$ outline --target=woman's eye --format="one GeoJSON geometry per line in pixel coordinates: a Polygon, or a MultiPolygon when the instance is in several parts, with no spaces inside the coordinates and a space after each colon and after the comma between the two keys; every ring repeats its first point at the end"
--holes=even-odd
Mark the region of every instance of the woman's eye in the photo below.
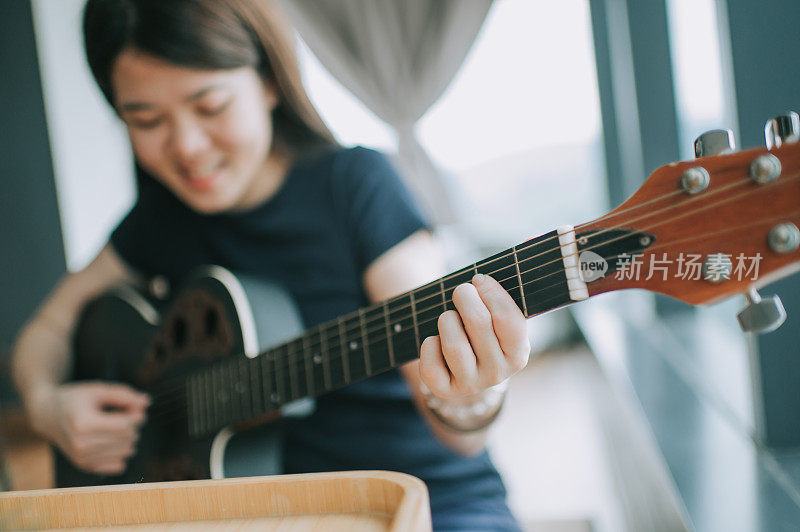
{"type": "Polygon", "coordinates": [[[130,125],[136,128],[145,130],[154,129],[162,123],[162,119],[160,118],[148,119],[150,120],[133,119],[129,120],[130,125]]]}
{"type": "Polygon", "coordinates": [[[232,99],[229,99],[219,104],[213,105],[208,105],[200,106],[198,109],[199,114],[203,116],[213,116],[218,115],[224,111],[228,106],[231,103],[232,99]]]}

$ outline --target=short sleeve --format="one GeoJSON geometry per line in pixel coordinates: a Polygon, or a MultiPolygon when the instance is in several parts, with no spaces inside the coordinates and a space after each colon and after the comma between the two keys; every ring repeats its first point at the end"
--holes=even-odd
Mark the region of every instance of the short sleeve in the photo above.
{"type": "Polygon", "coordinates": [[[153,194],[146,189],[140,189],[138,198],[131,209],[112,232],[110,236],[110,242],[116,252],[127,264],[144,273],[153,274],[147,264],[148,242],[155,230],[156,221],[154,215],[155,208],[153,194]]]}
{"type": "Polygon", "coordinates": [[[172,282],[177,282],[196,261],[199,251],[198,224],[191,220],[186,208],[162,186],[154,182],[140,183],[138,198],[135,204],[110,235],[110,243],[119,256],[130,266],[146,275],[166,275],[172,282]]]}
{"type": "Polygon", "coordinates": [[[376,151],[361,147],[357,147],[347,152],[349,160],[342,168],[342,173],[333,185],[340,186],[341,190],[335,191],[343,205],[346,223],[357,256],[359,267],[362,272],[379,256],[415,232],[421,229],[429,229],[430,225],[419,209],[397,172],[386,156],[376,151]]]}

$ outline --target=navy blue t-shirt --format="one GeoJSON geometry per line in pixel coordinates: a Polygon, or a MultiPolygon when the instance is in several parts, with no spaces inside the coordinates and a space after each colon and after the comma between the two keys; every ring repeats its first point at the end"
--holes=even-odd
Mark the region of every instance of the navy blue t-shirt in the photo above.
{"type": "MultiPolygon", "coordinates": [[[[332,148],[294,164],[278,192],[265,203],[247,212],[204,215],[194,212],[153,179],[142,180],[137,203],[111,235],[111,242],[120,257],[146,275],[164,275],[175,285],[197,266],[214,264],[279,283],[294,297],[307,328],[370,304],[362,286],[363,271],[384,252],[427,225],[389,161],[374,150],[358,147],[350,149],[332,148]]],[[[311,417],[286,420],[285,473],[376,469],[401,471],[421,478],[429,488],[434,526],[436,530],[518,530],[505,504],[505,487],[486,453],[466,459],[441,446],[411,402],[409,389],[395,369],[320,397],[311,417]]]]}

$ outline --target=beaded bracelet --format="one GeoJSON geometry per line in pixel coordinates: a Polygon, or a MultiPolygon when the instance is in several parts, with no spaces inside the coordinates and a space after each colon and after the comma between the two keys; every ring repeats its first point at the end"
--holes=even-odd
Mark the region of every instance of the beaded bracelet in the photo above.
{"type": "MultiPolygon", "coordinates": [[[[491,424],[498,416],[502,407],[508,385],[508,379],[487,389],[480,393],[481,397],[467,404],[457,404],[450,400],[444,400],[433,395],[424,383],[420,383],[420,387],[425,404],[437,420],[447,427],[458,432],[472,432],[480,430],[491,424]]],[[[464,399],[472,398],[475,396],[468,396],[464,399]]]]}

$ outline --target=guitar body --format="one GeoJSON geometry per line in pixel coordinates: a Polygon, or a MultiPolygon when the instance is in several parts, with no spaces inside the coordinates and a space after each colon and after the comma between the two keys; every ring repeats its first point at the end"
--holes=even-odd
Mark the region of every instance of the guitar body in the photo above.
{"type": "MultiPolygon", "coordinates": [[[[302,321],[291,297],[279,287],[256,279],[235,275],[221,267],[211,266],[198,271],[185,283],[168,304],[160,303],[127,285],[118,286],[91,302],[84,310],[75,333],[73,382],[99,380],[125,383],[149,393],[153,399],[146,422],[141,428],[136,454],[130,458],[125,472],[115,476],[96,475],[79,470],[56,448],[56,485],[62,487],[277,474],[282,470],[280,422],[266,423],[266,419],[255,426],[224,429],[211,437],[191,438],[181,396],[168,393],[182,376],[226,357],[255,357],[267,348],[290,339],[303,331],[302,321]]],[[[288,410],[300,415],[306,414],[313,403],[306,402],[288,410]]]]}

